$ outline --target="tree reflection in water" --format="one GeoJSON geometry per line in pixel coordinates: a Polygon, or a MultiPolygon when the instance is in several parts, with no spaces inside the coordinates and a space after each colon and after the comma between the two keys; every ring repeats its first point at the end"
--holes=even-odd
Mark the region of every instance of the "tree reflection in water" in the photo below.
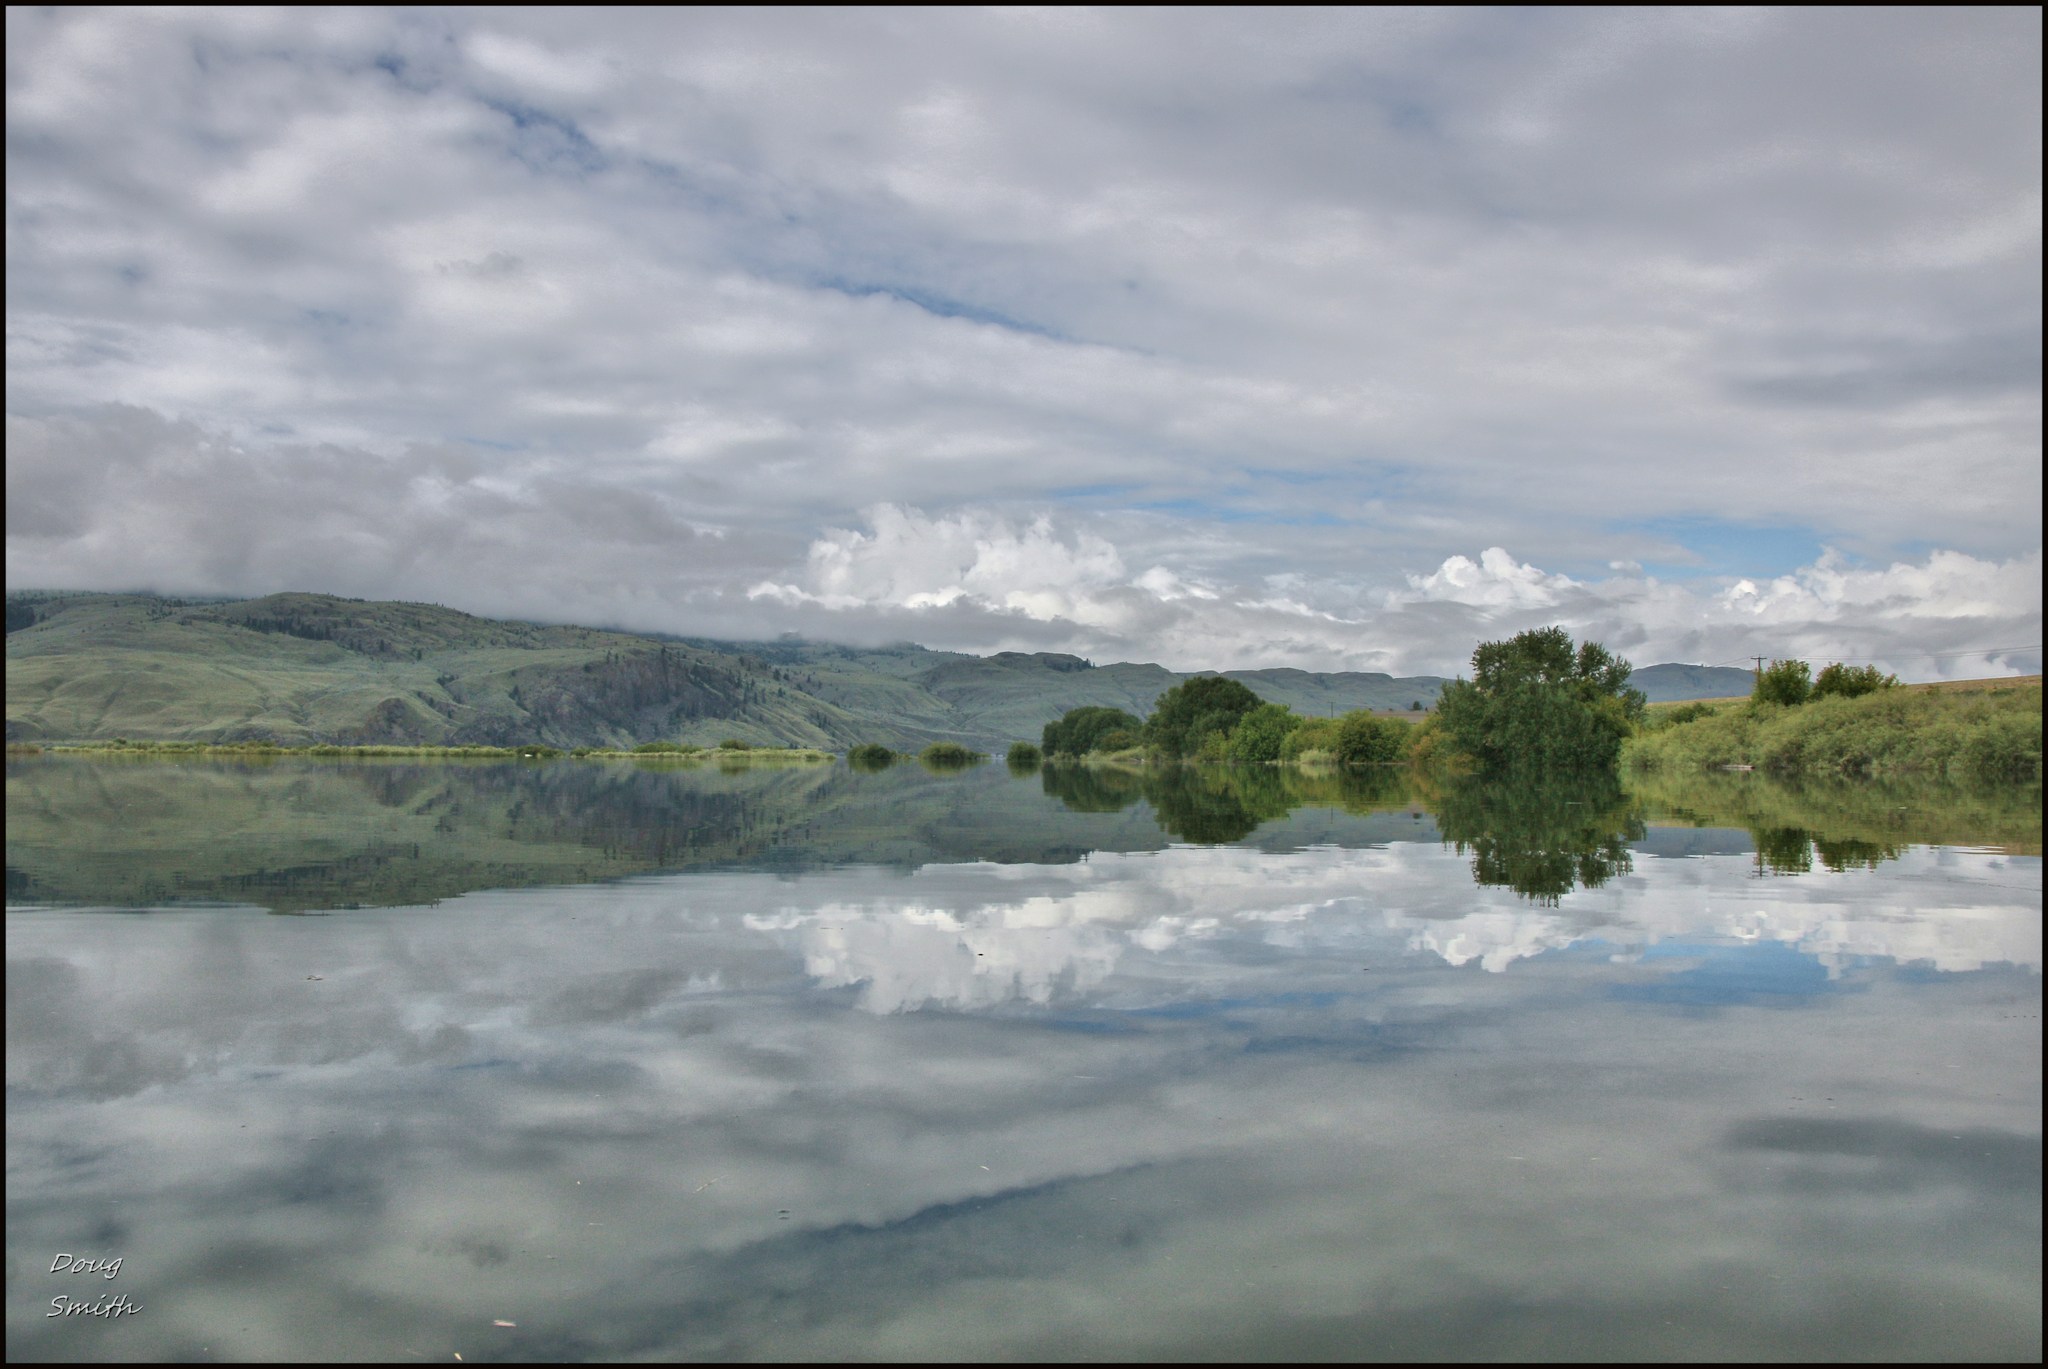
{"type": "Polygon", "coordinates": [[[1801,827],[1752,826],[1750,830],[1756,847],[1758,874],[1799,875],[1811,872],[1816,852],[1825,869],[1838,873],[1852,869],[1873,869],[1886,860],[1897,858],[1906,848],[1904,843],[1865,840],[1853,837],[1833,838],[1801,827]]]}
{"type": "Polygon", "coordinates": [[[1314,771],[1268,766],[1174,766],[1142,771],[1103,766],[1047,765],[1040,779],[1045,792],[1076,812],[1118,812],[1142,799],[1151,805],[1162,828],[1180,840],[1197,844],[1222,844],[1243,840],[1264,823],[1302,806],[1334,807],[1353,812],[1367,812],[1399,805],[1406,800],[1410,785],[1405,771],[1393,767],[1314,771]]]}
{"type": "Polygon", "coordinates": [[[1596,888],[1633,867],[1628,843],[1642,839],[1646,828],[1636,807],[1612,776],[1588,776],[1569,781],[1528,780],[1510,784],[1465,780],[1453,783],[1432,797],[1440,833],[1461,853],[1471,853],[1474,879],[1480,884],[1507,887],[1533,900],[1553,904],[1576,887],[1596,888]]]}
{"type": "Polygon", "coordinates": [[[1041,771],[1041,785],[1046,794],[1057,799],[1071,811],[1100,813],[1122,811],[1143,797],[1145,776],[1140,772],[1117,768],[1067,764],[1046,764],[1041,771]]]}

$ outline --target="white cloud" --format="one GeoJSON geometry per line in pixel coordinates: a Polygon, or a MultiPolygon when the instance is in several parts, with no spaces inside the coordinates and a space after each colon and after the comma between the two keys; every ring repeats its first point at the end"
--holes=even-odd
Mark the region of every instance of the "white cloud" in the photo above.
{"type": "Polygon", "coordinates": [[[1485,610],[1547,609],[1559,603],[1567,592],[1578,587],[1568,577],[1547,574],[1534,566],[1517,562],[1503,547],[1485,549],[1477,563],[1462,555],[1449,556],[1436,571],[1426,575],[1408,575],[1408,590],[1391,592],[1386,599],[1390,609],[1404,604],[1431,601],[1454,603],[1485,610]]]}
{"type": "Polygon", "coordinates": [[[863,626],[878,615],[935,644],[953,644],[933,634],[976,633],[976,615],[1042,625],[1049,633],[1010,641],[1115,659],[1147,654],[1182,669],[1275,665],[1448,674],[1463,668],[1474,644],[1554,623],[1613,646],[1641,666],[1675,659],[1698,664],[1736,663],[1756,654],[1877,662],[1909,678],[1950,678],[2037,670],[2041,649],[2024,635],[2040,621],[2040,554],[1998,562],[1937,550],[1922,562],[1858,569],[1836,550],[1762,588],[1749,580],[1681,586],[1630,569],[1586,582],[1546,571],[1494,546],[1475,559],[1457,554],[1367,604],[1336,608],[1311,602],[1331,587],[1294,579],[1277,595],[1271,583],[1190,585],[1162,566],[1126,578],[1125,560],[1108,540],[1086,533],[1063,533],[1043,514],[1022,527],[981,509],[938,518],[894,505],[868,510],[871,532],[836,530],[812,544],[804,584],[763,580],[749,593],[793,605],[814,605],[863,626]],[[954,610],[944,622],[920,618],[921,610],[954,610]]]}
{"type": "Polygon", "coordinates": [[[1934,551],[1922,566],[1896,562],[1882,569],[1853,569],[1832,548],[1815,563],[1761,585],[1744,578],[1719,595],[1717,603],[1732,615],[1744,615],[1775,625],[1834,622],[1857,613],[1879,612],[1906,618],[1994,618],[2040,611],[2042,587],[2040,554],[1996,564],[1953,551],[1934,551]]]}
{"type": "Polygon", "coordinates": [[[1102,594],[1123,581],[1124,566],[1113,545],[1085,532],[1064,539],[1055,533],[1051,518],[1040,516],[1020,529],[1004,518],[976,509],[933,519],[917,509],[885,504],[866,510],[870,533],[835,528],[810,546],[808,572],[811,589],[763,581],[749,595],[842,608],[922,609],[968,601],[991,612],[1012,612],[1043,621],[1062,619],[1089,626],[1112,626],[1119,615],[1102,594]]]}
{"type": "Polygon", "coordinates": [[[1547,614],[1697,659],[1826,640],[1869,653],[1983,645],[1978,630],[2009,620],[2015,644],[2039,640],[2008,581],[2039,561],[2039,15],[2031,11],[1550,11],[1505,30],[1488,11],[934,13],[913,24],[885,11],[8,10],[8,414],[42,434],[22,491],[47,504],[76,467],[111,506],[10,530],[9,567],[74,583],[344,587],[540,616],[622,612],[641,625],[731,635],[940,632],[974,650],[1072,641],[1192,665],[1333,663],[1447,670],[1483,635],[1547,614]],[[729,539],[623,556],[590,537],[531,538],[517,573],[436,551],[530,536],[538,522],[438,533],[447,495],[408,464],[464,444],[485,455],[508,507],[616,507],[729,539]],[[224,554],[184,532],[318,467],[326,533],[293,541],[237,527],[224,554]],[[146,441],[153,506],[126,511],[111,402],[202,448],[180,481],[146,441]],[[1737,559],[1660,527],[1744,528],[1763,521],[1811,534],[1737,559]],[[1692,564],[1696,577],[1656,583],[1631,566],[1692,564]],[[1747,617],[1718,596],[1746,577],[1747,617]],[[392,528],[442,541],[393,551],[392,528]]]}

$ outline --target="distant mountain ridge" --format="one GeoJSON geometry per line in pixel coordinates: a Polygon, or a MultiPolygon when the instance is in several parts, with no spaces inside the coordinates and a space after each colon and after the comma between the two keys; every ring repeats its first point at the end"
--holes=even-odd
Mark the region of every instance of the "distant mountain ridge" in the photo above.
{"type": "MultiPolygon", "coordinates": [[[[481,618],[438,606],[287,592],[240,601],[186,600],[149,594],[18,592],[7,596],[7,735],[10,740],[104,739],[502,745],[629,746],[658,739],[711,745],[725,739],[839,749],[865,741],[909,749],[948,739],[987,750],[1038,737],[1043,725],[1078,705],[1107,705],[1143,716],[1162,692],[1190,676],[1147,663],[1094,664],[1067,654],[1004,652],[984,657],[904,645],[866,649],[796,640],[743,643],[481,618]]],[[[1441,677],[1274,669],[1219,672],[1306,716],[1429,705],[1446,681],[1441,677]]],[[[1733,691],[1703,667],[1660,666],[1636,673],[1652,699],[1702,697],[1666,689],[1747,692],[1747,675],[1733,691]]]]}
{"type": "Polygon", "coordinates": [[[1750,695],[1754,684],[1754,675],[1750,669],[1676,664],[1660,664],[1636,670],[1631,674],[1630,684],[1643,691],[1650,702],[1673,702],[1697,699],[1726,698],[1750,695]]]}

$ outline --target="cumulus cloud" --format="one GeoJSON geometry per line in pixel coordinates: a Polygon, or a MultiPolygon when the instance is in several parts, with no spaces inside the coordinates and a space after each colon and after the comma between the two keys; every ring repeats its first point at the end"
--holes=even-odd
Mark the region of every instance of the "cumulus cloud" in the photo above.
{"type": "Polygon", "coordinates": [[[1087,640],[1183,664],[1455,663],[1475,625],[1660,603],[1713,653],[1719,616],[1788,635],[1883,618],[1862,589],[1825,590],[1824,547],[1922,607],[1861,649],[1978,645],[2011,586],[1968,601],[1932,582],[2039,557],[2039,14],[2029,11],[1548,12],[1507,27],[1493,11],[1155,14],[951,11],[908,24],[885,12],[670,11],[144,11],[13,8],[8,18],[8,416],[35,448],[27,470],[8,467],[13,582],[264,590],[285,583],[730,636],[935,629],[967,649],[1087,640]],[[1798,535],[1732,549],[1697,530],[1767,526],[1798,535]],[[299,489],[297,539],[251,527],[299,489]],[[124,424],[183,434],[184,459],[153,438],[117,439],[124,424]],[[1766,611],[1712,607],[1744,579],[1766,611]]]}
{"type": "Polygon", "coordinates": [[[1567,592],[1578,587],[1568,577],[1548,575],[1533,565],[1518,563],[1502,547],[1488,548],[1476,562],[1462,555],[1452,555],[1432,574],[1407,576],[1409,589],[1388,594],[1387,602],[1390,608],[1406,603],[1433,602],[1454,603],[1485,610],[1522,609],[1544,609],[1556,605],[1567,592]]]}
{"type": "Polygon", "coordinates": [[[1064,539],[1056,536],[1051,519],[1042,515],[1020,529],[998,516],[974,509],[935,519],[917,510],[884,504],[867,511],[871,532],[834,529],[810,547],[808,570],[814,591],[764,581],[749,594],[841,607],[881,606],[911,609],[944,606],[966,597],[992,610],[1009,610],[1042,620],[1064,618],[1085,624],[1106,622],[1100,591],[1123,580],[1124,566],[1113,545],[1086,532],[1064,539]]]}
{"type": "Polygon", "coordinates": [[[1021,526],[985,510],[935,518],[913,508],[880,506],[867,512],[870,531],[834,530],[811,546],[804,584],[766,580],[748,595],[816,609],[827,636],[834,618],[868,636],[877,620],[924,640],[948,644],[956,632],[1113,658],[1154,650],[1179,669],[1289,664],[1306,668],[1447,674],[1462,667],[1473,643],[1555,623],[1614,645],[1641,666],[1674,659],[1708,664],[1746,661],[1753,654],[1874,662],[1916,679],[2038,671],[2041,645],[2024,638],[2041,613],[2041,555],[1993,561],[1946,550],[1886,567],[1855,567],[1836,549],[1763,586],[1747,579],[1668,584],[1632,565],[1584,582],[1519,560],[1501,546],[1449,558],[1369,604],[1345,604],[1343,588],[1292,576],[1255,584],[1191,584],[1157,564],[1132,576],[1116,547],[1099,535],[1061,531],[1048,515],[1021,526]]]}

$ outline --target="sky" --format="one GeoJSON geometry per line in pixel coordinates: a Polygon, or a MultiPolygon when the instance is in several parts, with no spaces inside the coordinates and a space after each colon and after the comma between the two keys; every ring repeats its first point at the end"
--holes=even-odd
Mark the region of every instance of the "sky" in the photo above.
{"type": "Polygon", "coordinates": [[[7,9],[7,585],[249,596],[291,589],[440,603],[477,613],[720,637],[1059,651],[1187,669],[1275,667],[1454,675],[1478,643],[1557,623],[1638,663],[1747,664],[1752,655],[1873,663],[1913,680],[2041,670],[2041,18],[2038,9],[487,9],[114,11],[7,9]]]}

